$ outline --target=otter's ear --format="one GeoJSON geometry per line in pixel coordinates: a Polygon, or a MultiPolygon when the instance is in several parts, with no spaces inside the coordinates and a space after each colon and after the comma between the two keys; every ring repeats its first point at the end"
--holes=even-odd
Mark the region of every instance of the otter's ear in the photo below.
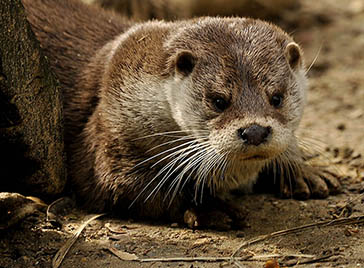
{"type": "Polygon", "coordinates": [[[285,55],[290,67],[291,67],[292,70],[297,70],[297,69],[302,63],[302,55],[300,47],[294,42],[292,42],[288,44],[285,50],[285,55]]]}
{"type": "Polygon", "coordinates": [[[187,76],[192,72],[194,68],[196,63],[196,59],[194,55],[193,55],[188,51],[183,51],[179,53],[178,54],[176,58],[176,71],[180,73],[185,76],[187,76]]]}

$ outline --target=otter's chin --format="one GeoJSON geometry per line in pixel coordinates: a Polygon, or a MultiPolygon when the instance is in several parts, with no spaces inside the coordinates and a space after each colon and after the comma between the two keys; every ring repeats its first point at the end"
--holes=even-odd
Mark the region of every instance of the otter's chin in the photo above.
{"type": "Polygon", "coordinates": [[[268,161],[273,159],[280,155],[281,152],[252,152],[248,153],[244,152],[246,153],[236,153],[234,156],[234,158],[239,160],[240,161],[249,162],[253,162],[268,161]]]}
{"type": "Polygon", "coordinates": [[[270,159],[272,157],[270,157],[263,155],[252,155],[254,156],[242,157],[242,160],[247,161],[262,161],[270,159]]]}

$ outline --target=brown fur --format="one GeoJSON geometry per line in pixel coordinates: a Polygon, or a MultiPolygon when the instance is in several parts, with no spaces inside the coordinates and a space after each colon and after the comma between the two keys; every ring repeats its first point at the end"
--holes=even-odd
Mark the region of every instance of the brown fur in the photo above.
{"type": "MultiPolygon", "coordinates": [[[[264,167],[277,165],[280,170],[294,171],[297,188],[309,194],[305,181],[308,170],[303,162],[294,134],[300,120],[303,109],[305,85],[304,68],[300,49],[287,34],[277,27],[258,20],[233,18],[205,18],[169,23],[155,21],[135,25],[112,14],[71,0],[58,1],[44,0],[23,0],[32,26],[50,60],[52,66],[64,89],[64,97],[67,151],[70,179],[78,194],[89,208],[100,210],[116,210],[133,217],[148,218],[165,217],[174,220],[182,220],[184,211],[202,201],[223,193],[241,185],[249,187],[254,183],[258,174],[264,167]],[[237,136],[237,130],[256,124],[272,129],[270,136],[258,146],[245,145],[237,136]],[[217,98],[223,98],[230,104],[225,111],[217,111],[214,102],[217,98]],[[278,94],[284,95],[282,108],[273,107],[270,102],[273,95],[278,94]],[[200,146],[205,142],[209,147],[192,151],[183,141],[191,141],[200,146]],[[182,157],[184,151],[166,158],[167,151],[177,150],[180,146],[189,152],[182,157]],[[202,160],[195,168],[189,167],[199,155],[202,160]],[[175,165],[160,174],[175,158],[180,159],[175,165]],[[170,131],[181,131],[175,134],[159,134],[170,131]],[[186,139],[176,140],[176,136],[186,139]]],[[[317,194],[328,195],[327,185],[315,176],[317,194]]]]}
{"type": "Polygon", "coordinates": [[[87,6],[77,1],[61,1],[35,0],[23,0],[26,9],[28,18],[32,25],[37,37],[40,41],[41,45],[50,61],[52,69],[57,75],[64,90],[66,121],[66,144],[71,139],[79,134],[88,117],[92,113],[97,101],[97,95],[94,89],[100,81],[101,72],[97,77],[83,77],[82,72],[98,50],[117,35],[123,32],[131,26],[131,23],[110,12],[100,12],[100,10],[91,6],[87,6]],[[88,87],[78,86],[83,83],[88,87]],[[88,92],[87,89],[92,89],[92,92],[88,92]],[[82,89],[76,90],[81,87],[82,89]]]}

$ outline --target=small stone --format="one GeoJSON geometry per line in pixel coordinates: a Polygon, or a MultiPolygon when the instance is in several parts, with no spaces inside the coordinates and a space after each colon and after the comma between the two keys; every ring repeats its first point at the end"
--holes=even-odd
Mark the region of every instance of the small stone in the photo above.
{"type": "Polygon", "coordinates": [[[343,123],[339,123],[341,124],[337,125],[337,129],[341,131],[344,131],[346,129],[346,125],[343,123]]]}
{"type": "Polygon", "coordinates": [[[239,232],[235,235],[237,236],[235,237],[242,238],[245,236],[244,232],[239,232]]]}
{"type": "Polygon", "coordinates": [[[350,158],[350,157],[353,153],[354,152],[353,149],[349,148],[350,147],[345,147],[343,151],[343,158],[346,159],[350,158]]]}
{"type": "Polygon", "coordinates": [[[197,239],[193,244],[194,247],[201,246],[207,244],[208,244],[212,241],[211,240],[210,238],[200,238],[202,239],[197,239]]]}

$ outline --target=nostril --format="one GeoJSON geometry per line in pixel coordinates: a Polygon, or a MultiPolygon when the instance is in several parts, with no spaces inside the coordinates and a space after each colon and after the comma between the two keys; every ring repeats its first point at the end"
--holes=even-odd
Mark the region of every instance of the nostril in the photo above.
{"type": "Polygon", "coordinates": [[[252,125],[247,128],[242,128],[238,129],[238,137],[246,144],[251,145],[255,145],[257,146],[265,142],[271,133],[272,131],[271,127],[263,127],[259,125],[253,124],[255,125],[252,125]]]}
{"type": "Polygon", "coordinates": [[[241,128],[239,129],[238,130],[238,137],[244,141],[242,142],[246,142],[247,138],[247,134],[245,132],[246,129],[245,128],[241,128]]]}
{"type": "Polygon", "coordinates": [[[272,130],[271,127],[267,126],[269,127],[265,127],[265,130],[263,135],[264,137],[263,136],[264,139],[268,138],[268,137],[271,133],[272,130]]]}

